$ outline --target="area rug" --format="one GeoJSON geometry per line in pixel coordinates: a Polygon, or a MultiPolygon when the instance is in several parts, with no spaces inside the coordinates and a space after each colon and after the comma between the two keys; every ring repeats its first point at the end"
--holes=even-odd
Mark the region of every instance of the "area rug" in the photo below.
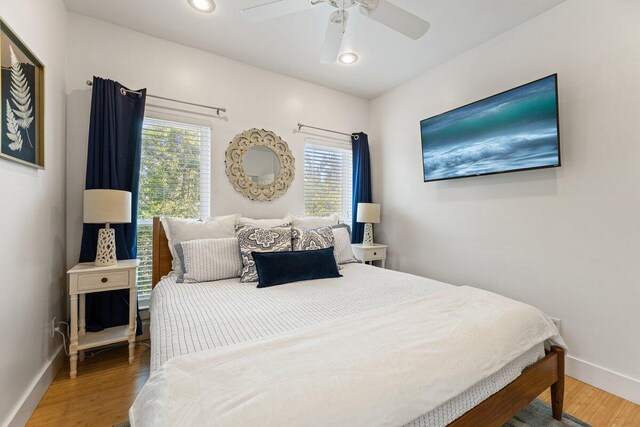
{"type": "Polygon", "coordinates": [[[502,427],[579,427],[591,427],[590,425],[570,415],[563,413],[562,422],[553,419],[550,405],[540,400],[536,399],[524,409],[516,415],[502,427]]]}
{"type": "MultiPolygon", "coordinates": [[[[502,427],[591,427],[590,425],[579,420],[574,417],[564,413],[562,422],[556,420],[552,418],[551,407],[546,403],[540,400],[535,400],[502,427]]],[[[114,425],[114,427],[130,427],[130,423],[127,422],[114,425]]]]}

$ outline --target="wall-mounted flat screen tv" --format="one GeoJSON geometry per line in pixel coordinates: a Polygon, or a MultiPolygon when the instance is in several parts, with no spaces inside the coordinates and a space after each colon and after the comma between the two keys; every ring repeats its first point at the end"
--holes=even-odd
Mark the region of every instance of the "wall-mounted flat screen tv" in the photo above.
{"type": "Polygon", "coordinates": [[[424,181],[426,182],[543,168],[557,167],[561,165],[559,141],[559,131],[557,75],[547,77],[456,109],[421,121],[421,127],[424,181]]]}

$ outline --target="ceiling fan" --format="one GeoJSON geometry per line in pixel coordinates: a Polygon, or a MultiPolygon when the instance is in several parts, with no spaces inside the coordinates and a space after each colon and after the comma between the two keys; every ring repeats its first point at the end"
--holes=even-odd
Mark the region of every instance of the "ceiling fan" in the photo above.
{"type": "Polygon", "coordinates": [[[334,63],[338,57],[349,16],[349,9],[356,6],[362,14],[414,40],[421,38],[429,30],[430,23],[386,0],[272,0],[266,3],[246,8],[242,10],[243,17],[250,22],[258,22],[306,10],[323,3],[330,5],[337,10],[331,14],[322,50],[321,61],[324,64],[334,63]]]}

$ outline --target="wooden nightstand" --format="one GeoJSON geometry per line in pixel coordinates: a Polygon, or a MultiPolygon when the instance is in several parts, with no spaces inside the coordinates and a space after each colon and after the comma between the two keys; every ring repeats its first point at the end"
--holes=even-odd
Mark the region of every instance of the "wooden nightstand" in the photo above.
{"type": "Polygon", "coordinates": [[[92,263],[80,263],[68,271],[71,321],[70,328],[70,377],[74,378],[77,374],[77,368],[78,350],[80,353],[80,359],[84,360],[84,350],[96,347],[125,341],[129,341],[129,363],[133,363],[135,346],[136,328],[136,282],[139,260],[120,260],[117,265],[102,267],[97,267],[92,263]],[[87,293],[107,291],[118,289],[129,289],[130,301],[134,302],[129,306],[129,324],[105,329],[99,332],[85,332],[85,297],[87,293]],[[80,303],[78,308],[78,298],[80,303]],[[78,316],[80,320],[78,325],[78,316]]]}
{"type": "Polygon", "coordinates": [[[362,244],[352,244],[352,249],[355,256],[360,262],[366,263],[369,262],[372,266],[374,261],[381,261],[381,267],[385,269],[385,263],[387,254],[387,250],[388,246],[381,244],[375,244],[371,246],[365,246],[362,244]]]}

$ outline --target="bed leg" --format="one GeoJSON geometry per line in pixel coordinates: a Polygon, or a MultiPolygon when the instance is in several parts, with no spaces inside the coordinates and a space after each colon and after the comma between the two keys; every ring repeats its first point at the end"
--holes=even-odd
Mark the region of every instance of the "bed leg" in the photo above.
{"type": "Polygon", "coordinates": [[[563,411],[564,388],[565,376],[565,358],[564,349],[559,347],[553,347],[552,350],[556,352],[558,356],[558,381],[551,386],[551,398],[553,418],[561,422],[563,411]]]}

